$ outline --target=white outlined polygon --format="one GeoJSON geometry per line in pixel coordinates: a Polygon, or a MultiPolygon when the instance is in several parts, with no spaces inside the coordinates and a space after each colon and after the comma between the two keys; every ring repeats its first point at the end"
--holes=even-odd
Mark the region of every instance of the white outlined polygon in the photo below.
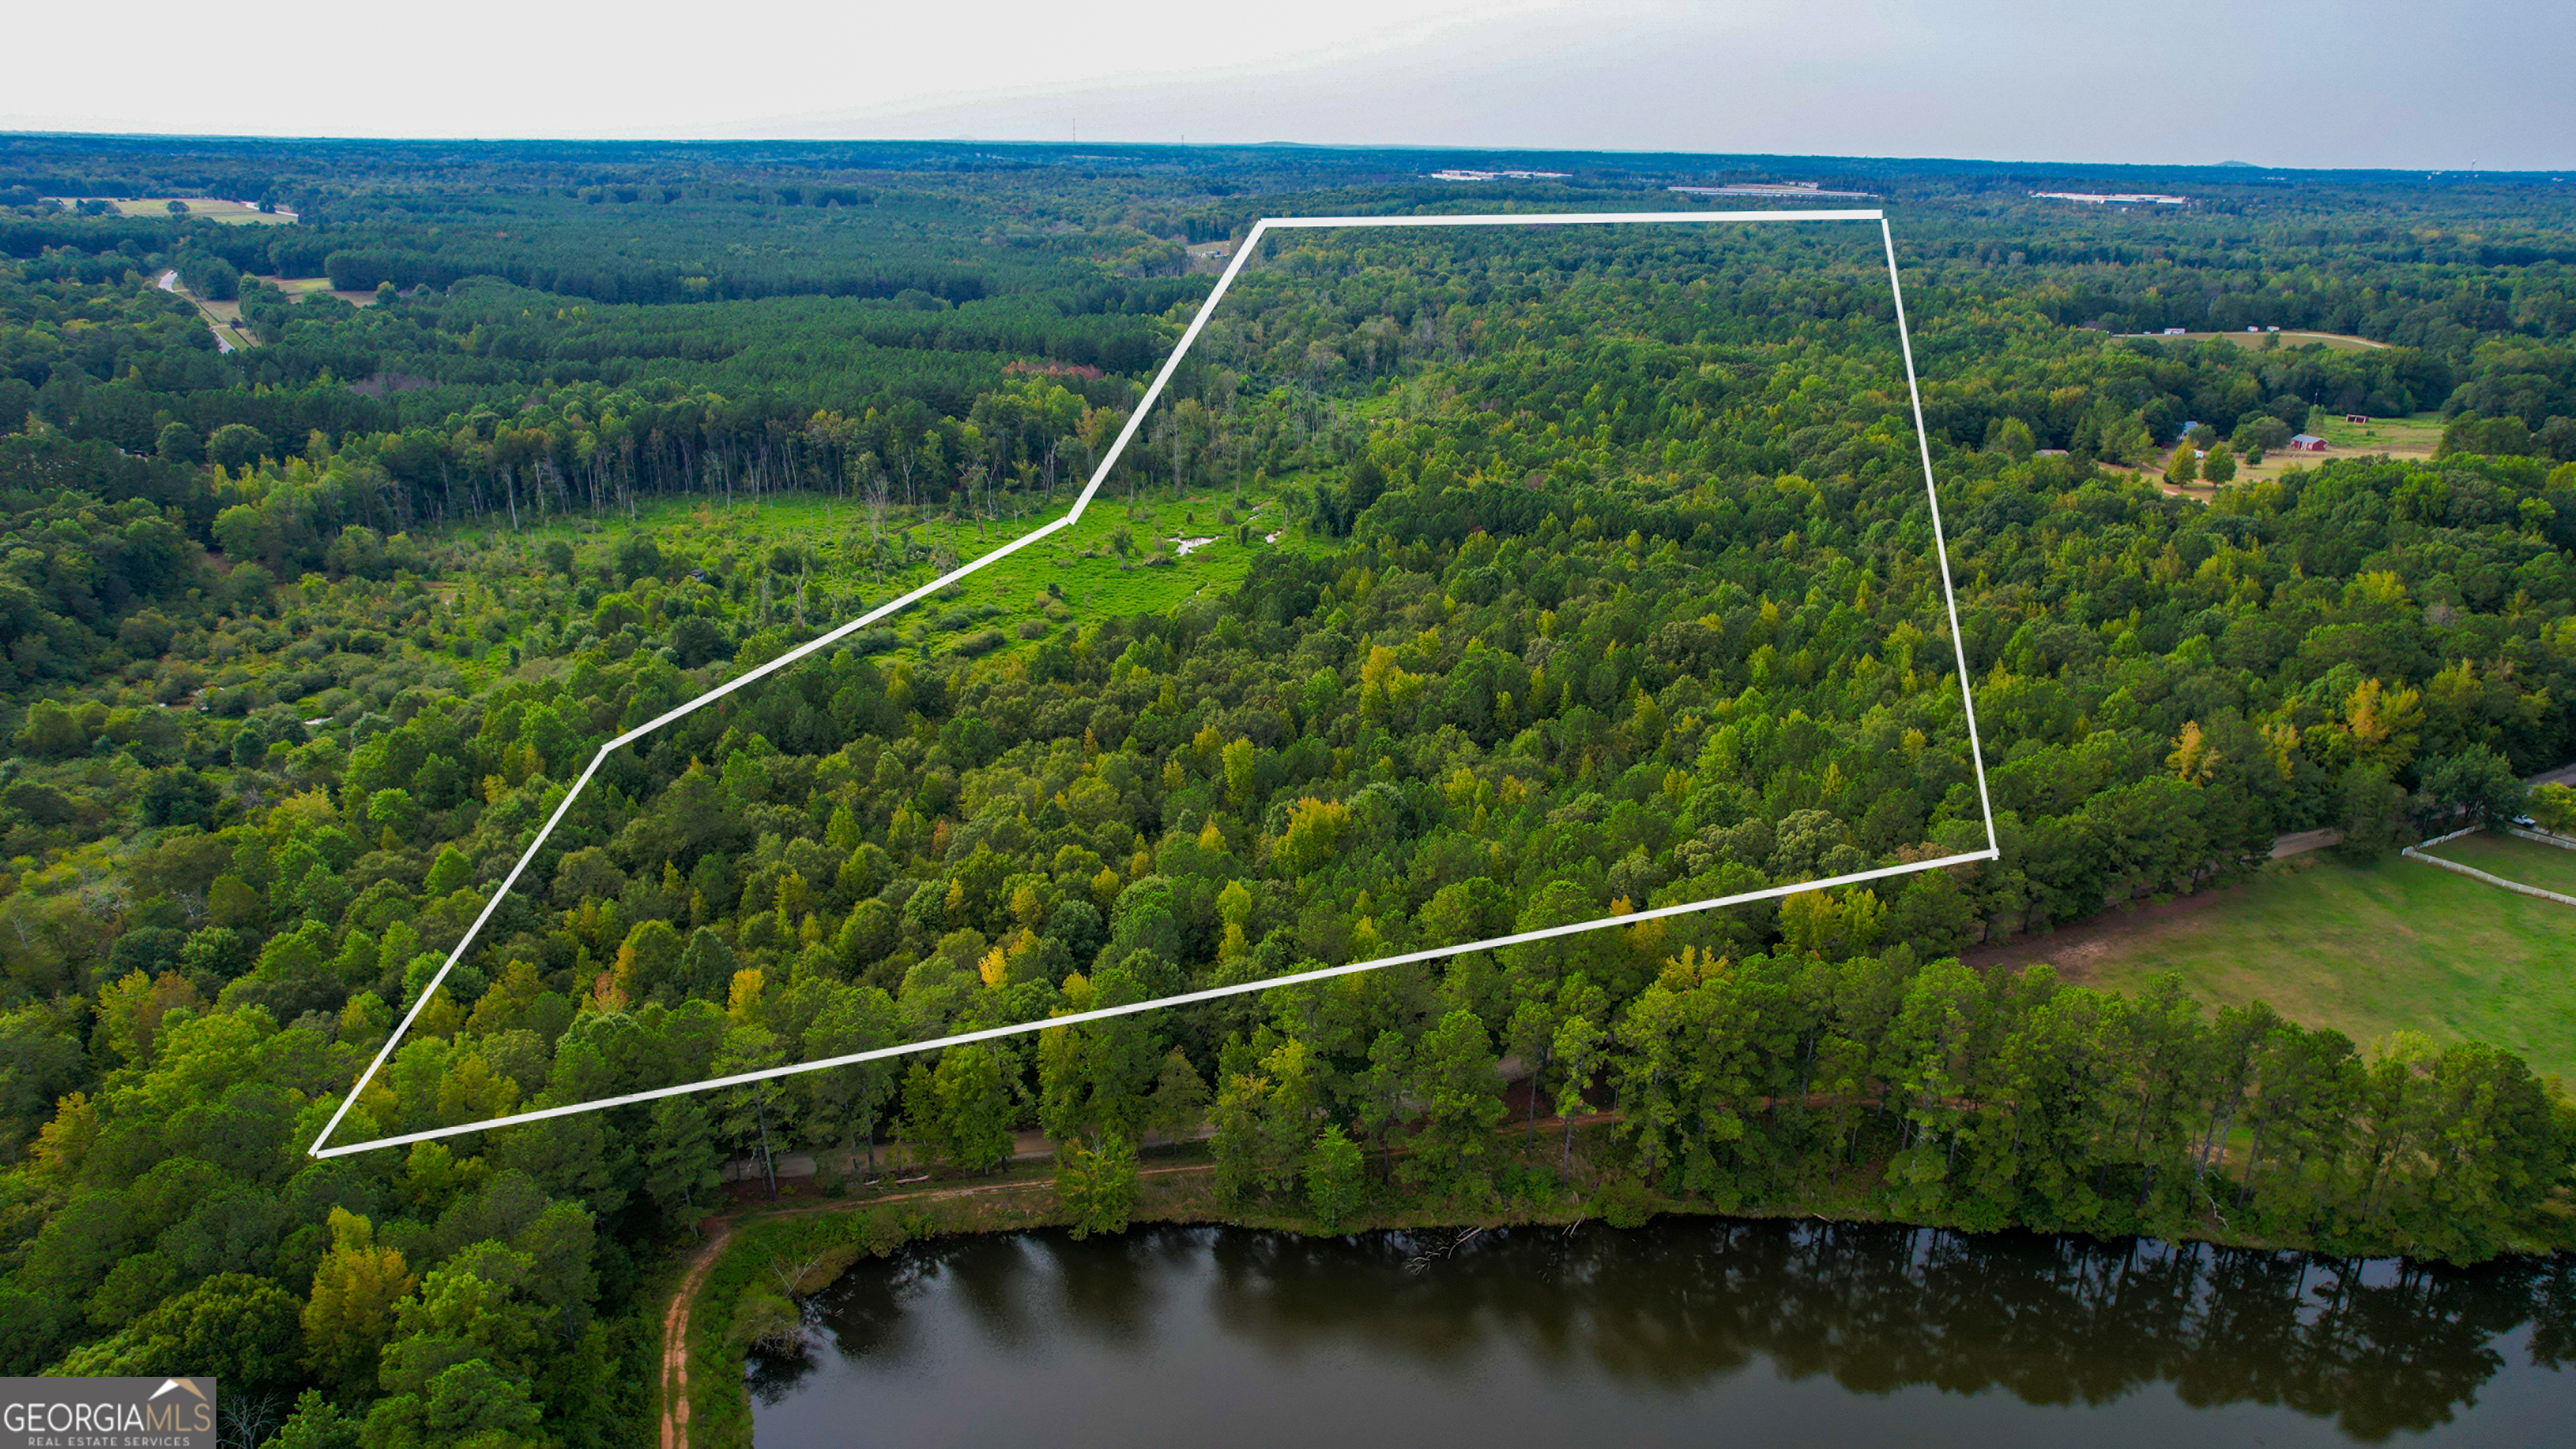
{"type": "Polygon", "coordinates": [[[604,743],[594,756],[307,1150],[312,1157],[327,1158],[600,1110],[1215,999],[1764,900],[2000,857],[1979,738],[1891,229],[1881,209],[1859,210],[1264,218],[1254,224],[1067,514],[604,743]],[[1269,230],[1444,227],[1849,222],[1876,221],[1881,229],[1970,746],[1970,757],[1988,841],[1987,849],[1481,940],[1430,948],[1359,962],[803,1062],[325,1148],[330,1136],[609,754],[759,679],[765,678],[1079,520],[1245,263],[1269,230]]]}

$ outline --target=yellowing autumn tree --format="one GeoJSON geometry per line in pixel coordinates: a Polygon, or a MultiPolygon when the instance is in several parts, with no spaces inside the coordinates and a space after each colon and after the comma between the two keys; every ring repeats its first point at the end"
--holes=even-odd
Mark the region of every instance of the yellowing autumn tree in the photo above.
{"type": "Polygon", "coordinates": [[[2176,741],[2176,749],[2166,758],[2166,764],[2176,772],[2177,777],[2189,783],[2206,784],[2212,778],[2221,759],[2220,753],[2207,742],[2197,721],[2187,721],[2176,741]]]}
{"type": "Polygon", "coordinates": [[[2419,692],[2402,686],[2387,686],[2375,678],[2358,685],[2345,702],[2346,723],[2358,758],[2393,770],[2402,769],[2414,756],[2423,719],[2419,692]]]}
{"type": "Polygon", "coordinates": [[[391,1335],[393,1305],[411,1291],[416,1283],[399,1248],[374,1244],[370,1219],[335,1207],[327,1220],[334,1244],[316,1268],[311,1297],[301,1314],[308,1364],[318,1376],[354,1392],[373,1386],[381,1348],[391,1335]]]}
{"type": "Polygon", "coordinates": [[[1291,807],[1288,825],[1274,852],[1274,858],[1290,875],[1304,875],[1320,868],[1331,860],[1350,824],[1351,812],[1343,803],[1308,798],[1291,807]]]}
{"type": "Polygon", "coordinates": [[[1426,677],[1411,673],[1400,667],[1394,650],[1381,645],[1371,648],[1362,666],[1360,706],[1362,718],[1373,721],[1385,718],[1390,711],[1407,708],[1422,691],[1426,677]]]}
{"type": "Polygon", "coordinates": [[[1239,738],[1223,746],[1221,757],[1229,805],[1239,809],[1250,800],[1255,780],[1255,769],[1258,751],[1249,739],[1239,738]]]}

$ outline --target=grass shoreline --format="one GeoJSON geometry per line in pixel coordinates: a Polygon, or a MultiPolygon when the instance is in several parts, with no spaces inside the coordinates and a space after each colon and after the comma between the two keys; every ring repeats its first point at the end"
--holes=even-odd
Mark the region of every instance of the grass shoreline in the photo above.
{"type": "MultiPolygon", "coordinates": [[[[931,1239],[1034,1231],[1068,1225],[1054,1192],[1052,1164],[1024,1159],[987,1179],[950,1178],[922,1188],[838,1197],[796,1193],[774,1204],[754,1201],[726,1215],[716,1240],[655,1278],[657,1295],[696,1278],[696,1293],[686,1304],[687,1413],[665,1449],[749,1449],[754,1439],[746,1369],[751,1349],[745,1298],[777,1300],[780,1265],[798,1269],[797,1296],[817,1294],[861,1262],[931,1239]],[[904,1220],[900,1242],[879,1252],[865,1241],[865,1220],[891,1210],[904,1220]]],[[[2186,1231],[2170,1234],[2096,1234],[2077,1229],[2041,1230],[2013,1223],[1990,1229],[1890,1215],[1874,1198],[1880,1182],[1876,1164],[1862,1164],[1838,1178],[1835,1187],[1788,1202],[1721,1209],[1707,1202],[1617,1188],[1635,1179],[1587,1159],[1608,1147],[1607,1133],[1598,1125],[1577,1130],[1576,1175],[1593,1183],[1545,1201],[1516,1196],[1475,1208],[1455,1202],[1380,1197],[1391,1185],[1372,1179],[1372,1200],[1330,1233],[1308,1215],[1268,1202],[1228,1207],[1217,1201],[1203,1142],[1146,1152],[1128,1226],[1211,1226],[1315,1236],[1525,1227],[1572,1227],[1596,1219],[1624,1232],[1663,1216],[1742,1221],[1814,1220],[1906,1226],[1958,1233],[2035,1232],[2109,1240],[2150,1237],[2257,1253],[2325,1253],[2313,1240],[2235,1233],[2214,1210],[2186,1231]]],[[[1542,1119],[1526,1140],[1540,1149],[1515,1155],[1554,1164],[1556,1123],[1542,1119]]],[[[2562,1250],[2547,1241],[2517,1240],[2504,1256],[2548,1257],[2562,1250]]],[[[654,1417],[662,1418],[671,1374],[656,1377],[654,1417]]],[[[657,1334],[656,1362],[671,1363],[673,1346],[657,1334]]],[[[2360,1255],[2414,1261],[2395,1251],[2360,1255]]],[[[656,1305],[675,1310],[682,1302],[656,1296],[656,1305]]]]}
{"type": "MultiPolygon", "coordinates": [[[[2576,1074],[2576,969],[2576,933],[2564,907],[2396,857],[2358,866],[2321,852],[2274,861],[2244,880],[2171,901],[2115,909],[2080,924],[1967,954],[1980,970],[2049,961],[2067,983],[2134,992],[2165,970],[2179,971],[2190,994],[2212,1007],[2263,998],[2294,1021],[2340,1029],[2367,1049],[2408,1031],[2436,1042],[2478,1037],[2523,1052],[2541,1075],[2576,1074]]],[[[681,1444],[749,1446],[752,1421],[744,1371],[751,1345],[735,1320],[742,1297],[784,1250],[811,1254],[819,1236],[843,1239],[825,1252],[817,1290],[868,1255],[857,1239],[862,1218],[892,1206],[907,1214],[903,1241],[1064,1227],[1048,1163],[1029,1159],[984,1182],[941,1181],[907,1191],[743,1205],[688,1317],[689,1416],[697,1431],[681,1444]]],[[[1625,1229],[1662,1215],[1755,1221],[1803,1218],[1976,1232],[1958,1222],[1892,1216],[1879,1199],[1877,1169],[1865,1165],[1791,1201],[1720,1209],[1707,1202],[1634,1192],[1610,1214],[1598,1184],[1625,1176],[1606,1153],[1606,1131],[1582,1129],[1574,1179],[1546,1201],[1517,1197],[1475,1205],[1380,1194],[1332,1234],[1564,1226],[1599,1218],[1625,1229]]],[[[1228,1207],[1215,1199],[1202,1144],[1149,1151],[1130,1225],[1218,1226],[1319,1235],[1313,1218],[1275,1202],[1228,1207]]],[[[2562,869],[2576,885],[2576,854],[2506,837],[2466,837],[2479,868],[2517,879],[2562,869]]],[[[2213,1209],[2165,1239],[2251,1252],[2327,1252],[2310,1238],[2238,1232],[2213,1209]]],[[[2553,1256],[2553,1242],[2523,1237],[2506,1244],[2509,1256],[2553,1256]]],[[[1552,1143],[1558,1123],[1540,1121],[1530,1144],[1552,1143]]],[[[2384,1247],[2365,1256],[2405,1258],[2384,1247]]],[[[2042,1231],[2013,1223],[1994,1231],[2042,1231]]]]}

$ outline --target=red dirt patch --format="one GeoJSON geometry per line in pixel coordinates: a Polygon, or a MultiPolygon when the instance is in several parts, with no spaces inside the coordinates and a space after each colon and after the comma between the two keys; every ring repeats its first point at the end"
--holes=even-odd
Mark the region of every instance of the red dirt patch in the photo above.
{"type": "Polygon", "coordinates": [[[2236,892],[2238,885],[2213,887],[2163,902],[2115,908],[2053,931],[2021,936],[1997,945],[1973,948],[1959,954],[1962,963],[1980,971],[2015,968],[2041,961],[2056,967],[2062,983],[2083,985],[2091,975],[2091,967],[2114,949],[2201,913],[2236,892]]]}

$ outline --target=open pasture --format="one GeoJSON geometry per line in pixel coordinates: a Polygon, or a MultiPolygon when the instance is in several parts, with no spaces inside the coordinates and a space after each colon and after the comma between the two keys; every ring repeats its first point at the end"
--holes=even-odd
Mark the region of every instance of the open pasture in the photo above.
{"type": "Polygon", "coordinates": [[[231,224],[266,225],[293,225],[297,219],[293,212],[262,212],[255,205],[237,200],[202,196],[114,199],[113,204],[118,215],[139,218],[157,218],[171,215],[170,204],[174,200],[185,204],[189,217],[231,224]]]}
{"type": "Polygon", "coordinates": [[[2134,334],[2149,340],[2178,344],[2223,341],[2246,347],[2262,348],[2269,344],[2284,348],[2320,345],[2334,351],[2363,351],[2385,349],[2388,344],[2345,334],[2285,330],[2280,332],[2196,331],[2177,334],[2163,333],[2134,334]]]}
{"type": "Polygon", "coordinates": [[[2069,982],[2136,993],[2164,971],[2179,972],[2192,995],[2213,1007],[2263,1000],[2294,1021],[2341,1030],[2365,1047],[2403,1031],[2416,1032],[2436,1043],[2477,1038],[2522,1052],[2537,1072],[2576,1078],[2576,911],[2396,856],[2359,868],[2320,852],[2274,863],[2243,885],[2118,913],[1971,955],[1978,966],[2050,961],[2069,982]]]}

